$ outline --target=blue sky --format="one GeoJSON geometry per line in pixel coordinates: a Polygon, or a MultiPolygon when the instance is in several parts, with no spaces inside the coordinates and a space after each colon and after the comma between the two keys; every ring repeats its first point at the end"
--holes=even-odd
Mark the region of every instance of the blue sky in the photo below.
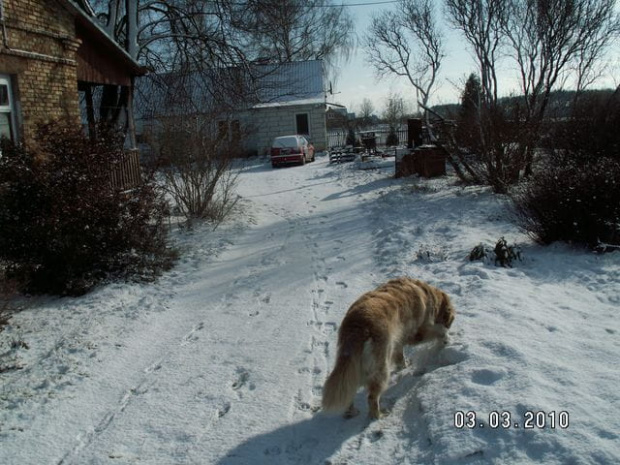
{"type": "MultiPolygon", "coordinates": [[[[358,112],[364,98],[370,98],[375,107],[375,113],[379,115],[383,112],[384,107],[391,94],[398,93],[415,111],[415,93],[405,80],[388,77],[378,80],[372,67],[365,62],[366,58],[363,48],[356,48],[349,62],[341,66],[339,74],[332,90],[339,93],[327,98],[333,102],[343,104],[351,111],[358,112]]],[[[468,75],[477,70],[464,41],[458,33],[444,26],[447,37],[446,45],[447,55],[443,62],[435,92],[431,99],[431,104],[453,103],[458,102],[460,91],[468,75]]],[[[361,37],[368,28],[373,14],[396,7],[396,2],[387,3],[383,0],[342,0],[343,5],[352,4],[358,5],[348,7],[356,25],[356,33],[361,37]]],[[[509,64],[505,63],[504,68],[500,69],[501,91],[504,96],[518,89],[515,79],[515,70],[511,70],[509,64]]],[[[615,75],[620,75],[620,45],[617,45],[611,55],[612,59],[611,69],[615,71],[615,75]]],[[[610,87],[620,85],[620,79],[614,80],[611,74],[596,87],[610,87]]]]}

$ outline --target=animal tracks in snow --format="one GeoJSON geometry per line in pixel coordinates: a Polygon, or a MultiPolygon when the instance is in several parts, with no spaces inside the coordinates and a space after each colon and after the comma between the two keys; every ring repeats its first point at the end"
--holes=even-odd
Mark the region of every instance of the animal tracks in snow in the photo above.
{"type": "Polygon", "coordinates": [[[204,328],[204,322],[199,322],[201,323],[196,324],[189,333],[184,336],[181,345],[186,345],[195,342],[199,339],[199,332],[203,330],[204,328]]]}
{"type": "Polygon", "coordinates": [[[342,219],[327,214],[316,217],[298,219],[298,228],[303,229],[304,246],[310,261],[313,280],[311,286],[308,306],[309,312],[308,326],[311,330],[311,335],[300,357],[299,363],[303,366],[297,372],[308,380],[302,382],[307,388],[300,389],[292,401],[293,411],[305,416],[315,414],[320,408],[323,384],[330,364],[337,337],[338,323],[342,316],[338,313],[334,314],[334,306],[348,287],[348,283],[341,279],[337,271],[343,269],[346,254],[344,249],[347,245],[343,239],[337,238],[340,229],[336,223],[342,219]]]}
{"type": "Polygon", "coordinates": [[[232,383],[232,386],[231,386],[233,390],[238,390],[245,386],[249,378],[249,374],[246,370],[242,368],[238,368],[237,371],[238,376],[236,380],[232,383]]]}
{"type": "Polygon", "coordinates": [[[315,328],[316,330],[325,335],[328,336],[336,332],[337,330],[337,324],[333,322],[326,322],[308,321],[308,325],[315,328]]]}

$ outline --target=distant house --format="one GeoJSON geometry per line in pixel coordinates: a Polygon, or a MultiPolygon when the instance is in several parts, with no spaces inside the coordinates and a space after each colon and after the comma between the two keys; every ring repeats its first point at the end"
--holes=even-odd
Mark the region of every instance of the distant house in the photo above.
{"type": "Polygon", "coordinates": [[[307,137],[313,144],[318,152],[327,149],[327,118],[330,105],[327,101],[324,65],[320,59],[314,61],[294,62],[281,65],[277,68],[274,74],[264,78],[262,83],[266,91],[259,91],[260,101],[251,106],[240,118],[253,125],[255,130],[248,140],[248,148],[260,154],[268,153],[272,139],[280,135],[294,134],[301,134],[307,137]]]}
{"type": "Polygon", "coordinates": [[[247,73],[237,70],[227,70],[225,78],[220,70],[217,77],[209,77],[209,71],[182,76],[170,74],[161,76],[151,75],[138,81],[136,97],[136,123],[138,135],[148,133],[157,125],[156,120],[163,118],[184,117],[201,113],[208,116],[213,100],[211,85],[216,81],[238,81],[237,85],[244,95],[238,102],[233,102],[226,114],[219,116],[218,127],[220,133],[233,137],[237,134],[246,134],[244,152],[251,154],[267,154],[272,141],[277,136],[292,134],[304,134],[314,145],[318,152],[327,149],[327,120],[330,109],[343,107],[327,102],[326,87],[323,62],[319,60],[280,64],[257,64],[247,73]],[[181,95],[188,96],[194,105],[183,110],[179,104],[181,95]]]}
{"type": "Polygon", "coordinates": [[[0,135],[16,141],[31,143],[34,137],[37,124],[61,117],[72,119],[78,124],[87,119],[92,123],[92,100],[88,98],[95,86],[108,84],[127,87],[131,96],[134,78],[144,74],[145,70],[114,42],[96,22],[88,3],[78,0],[0,0],[0,27],[2,34],[0,46],[0,135]],[[87,115],[82,117],[80,107],[80,91],[85,95],[87,115]]]}
{"type": "Polygon", "coordinates": [[[326,112],[327,122],[327,130],[337,130],[342,129],[347,127],[348,119],[347,117],[348,113],[346,107],[341,105],[333,104],[329,104],[326,112]]]}

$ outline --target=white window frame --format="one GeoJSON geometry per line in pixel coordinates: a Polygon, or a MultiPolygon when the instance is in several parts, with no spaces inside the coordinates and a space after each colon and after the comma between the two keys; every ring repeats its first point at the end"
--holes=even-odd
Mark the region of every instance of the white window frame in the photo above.
{"type": "Polygon", "coordinates": [[[4,105],[0,104],[0,113],[4,113],[9,115],[10,133],[10,137],[12,141],[16,141],[17,139],[16,117],[15,116],[16,110],[14,102],[14,97],[12,88],[11,77],[8,75],[0,74],[0,86],[6,86],[8,90],[8,104],[4,105]]]}

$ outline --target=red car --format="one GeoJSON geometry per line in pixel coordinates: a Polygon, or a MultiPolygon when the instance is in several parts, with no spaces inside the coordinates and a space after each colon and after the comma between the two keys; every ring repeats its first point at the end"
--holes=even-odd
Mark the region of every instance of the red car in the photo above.
{"type": "Polygon", "coordinates": [[[289,135],[275,138],[271,146],[271,163],[274,168],[286,164],[299,164],[303,165],[307,162],[311,162],[315,160],[315,151],[313,145],[307,141],[306,137],[299,135],[289,135]]]}

